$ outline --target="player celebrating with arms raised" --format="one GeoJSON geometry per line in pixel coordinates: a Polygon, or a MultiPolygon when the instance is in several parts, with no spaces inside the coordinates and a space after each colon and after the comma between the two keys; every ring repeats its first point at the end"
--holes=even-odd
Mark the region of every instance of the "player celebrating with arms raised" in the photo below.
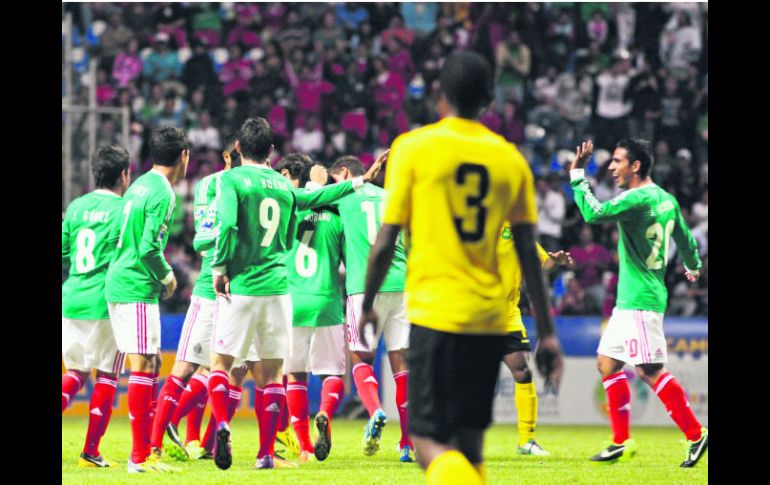
{"type": "Polygon", "coordinates": [[[687,452],[682,467],[692,467],[698,462],[708,446],[708,430],[700,424],[691,409],[682,386],[663,366],[667,361],[667,344],[663,330],[663,320],[667,299],[667,292],[664,281],[670,236],[674,238],[678,250],[684,261],[688,280],[697,281],[701,265],[696,242],[688,229],[676,199],[653,182],[650,177],[654,161],[649,142],[641,139],[624,139],[619,142],[614,150],[609,168],[619,187],[627,190],[608,202],[601,203],[595,198],[585,177],[583,168],[591,155],[594,145],[590,140],[577,147],[576,157],[571,166],[570,176],[576,204],[587,223],[617,222],[620,236],[619,252],[620,268],[616,305],[598,347],[598,367],[604,381],[614,442],[592,458],[595,462],[615,462],[635,455],[635,442],[629,437],[630,390],[622,367],[627,363],[634,365],[640,378],[652,388],[665,406],[668,413],[687,437],[687,452]]]}
{"type": "Polygon", "coordinates": [[[118,144],[100,147],[93,159],[92,168],[97,189],[74,200],[68,207],[62,225],[62,263],[70,265],[68,278],[62,286],[62,354],[68,372],[62,376],[62,412],[88,378],[92,367],[97,368],[96,381],[89,406],[90,411],[86,442],[78,463],[79,467],[106,467],[111,465],[98,451],[99,442],[109,424],[118,377],[123,367],[124,354],[119,352],[114,336],[104,295],[104,284],[113,247],[107,241],[113,221],[121,217],[122,197],[129,185],[129,152],[118,144]]]}
{"type": "Polygon", "coordinates": [[[535,354],[539,369],[557,384],[561,366],[561,352],[548,304],[548,294],[536,252],[535,227],[537,216],[532,175],[527,163],[515,147],[476,121],[492,98],[492,72],[488,62],[478,54],[462,50],[447,57],[440,75],[441,90],[438,107],[442,120],[398,137],[392,146],[385,186],[389,193],[383,223],[370,253],[359,333],[364,336],[367,325],[377,325],[378,316],[373,309],[374,298],[387,273],[402,225],[408,228],[410,242],[406,285],[408,317],[412,324],[407,360],[411,375],[409,387],[409,430],[417,448],[417,457],[431,484],[480,484],[486,481],[482,455],[484,431],[492,421],[492,402],[507,331],[507,295],[500,271],[515,271],[512,265],[500,270],[497,254],[501,230],[506,220],[511,224],[515,246],[536,312],[538,346],[535,354]]]}

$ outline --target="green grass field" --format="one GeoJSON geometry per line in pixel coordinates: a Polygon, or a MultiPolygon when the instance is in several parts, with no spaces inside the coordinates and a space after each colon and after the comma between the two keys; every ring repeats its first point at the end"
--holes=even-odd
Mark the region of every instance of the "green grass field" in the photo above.
{"type": "MultiPolygon", "coordinates": [[[[125,465],[131,445],[129,424],[126,418],[114,418],[100,447],[105,456],[120,463],[118,467],[107,469],[81,469],[76,466],[86,432],[87,417],[62,417],[62,483],[82,485],[94,484],[143,483],[184,485],[261,483],[290,485],[311,484],[425,484],[423,473],[416,464],[399,463],[396,447],[400,435],[398,423],[392,423],[385,427],[381,449],[375,457],[365,457],[361,450],[363,421],[336,420],[333,424],[333,447],[330,457],[324,462],[311,462],[298,468],[258,471],[252,469],[258,446],[258,429],[255,421],[240,419],[232,422],[234,463],[228,471],[220,471],[211,460],[183,463],[169,463],[180,467],[182,472],[174,474],[127,475],[125,465]]],[[[631,462],[611,465],[590,464],[587,458],[601,449],[605,440],[609,439],[609,428],[593,426],[540,426],[537,435],[538,442],[551,452],[551,456],[540,458],[515,455],[517,431],[515,425],[495,425],[487,432],[485,459],[488,469],[488,483],[565,484],[584,484],[607,483],[627,485],[638,484],[708,484],[708,452],[694,469],[678,468],[684,457],[683,435],[675,428],[637,427],[631,431],[638,444],[638,454],[631,462]]]]}

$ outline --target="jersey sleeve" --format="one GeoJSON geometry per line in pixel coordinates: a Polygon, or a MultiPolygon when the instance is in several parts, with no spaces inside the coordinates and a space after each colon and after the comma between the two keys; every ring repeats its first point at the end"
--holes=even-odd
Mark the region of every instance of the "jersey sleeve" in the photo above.
{"type": "Polygon", "coordinates": [[[640,200],[635,191],[626,191],[612,199],[603,203],[598,200],[592,192],[589,183],[585,178],[582,170],[573,170],[570,174],[574,198],[577,206],[582,216],[587,223],[598,223],[617,222],[633,218],[639,205],[640,200]]]}
{"type": "Polygon", "coordinates": [[[523,224],[531,224],[533,225],[537,223],[537,209],[535,197],[534,179],[528,164],[522,160],[523,163],[519,163],[517,168],[521,176],[514,180],[512,188],[512,193],[514,196],[508,212],[508,219],[512,225],[523,224]]]}
{"type": "Polygon", "coordinates": [[[539,259],[541,263],[541,265],[544,265],[546,261],[550,258],[547,251],[538,243],[536,243],[537,254],[539,259]]]}
{"type": "Polygon", "coordinates": [[[218,178],[208,183],[211,187],[207,187],[205,191],[200,190],[203,181],[199,182],[195,190],[194,207],[194,217],[195,235],[193,241],[193,247],[196,252],[203,252],[213,248],[215,243],[216,233],[214,211],[210,210],[212,205],[216,204],[216,188],[218,184],[218,178]],[[214,191],[213,197],[208,196],[214,191]],[[207,204],[210,199],[212,202],[207,204]]]}
{"type": "Polygon", "coordinates": [[[172,268],[166,260],[163,253],[162,246],[165,235],[170,228],[166,227],[166,219],[172,200],[173,194],[163,193],[163,195],[154,197],[148,201],[147,207],[145,210],[145,223],[143,232],[139,246],[139,256],[141,260],[151,273],[155,275],[157,279],[162,281],[172,272],[172,268]]]}
{"type": "Polygon", "coordinates": [[[354,192],[352,181],[348,180],[343,182],[333,184],[311,191],[302,190],[294,192],[297,206],[297,210],[305,210],[314,209],[322,206],[331,204],[341,198],[354,192]]]}
{"type": "Polygon", "coordinates": [[[212,263],[212,274],[226,274],[226,266],[234,254],[238,231],[237,222],[238,200],[235,185],[228,172],[220,176],[217,200],[216,217],[219,222],[217,226],[218,230],[215,238],[214,253],[212,263]]]}
{"type": "Polygon", "coordinates": [[[404,226],[408,224],[411,211],[411,203],[412,189],[414,182],[414,155],[413,150],[409,145],[404,143],[403,135],[394,141],[387,165],[384,188],[388,195],[382,223],[404,226]]]}
{"type": "Polygon", "coordinates": [[[676,216],[672,236],[677,246],[680,256],[683,258],[685,266],[689,270],[699,270],[701,267],[701,262],[698,251],[697,241],[694,239],[678,206],[677,205],[676,216]]]}
{"type": "Polygon", "coordinates": [[[71,218],[71,210],[68,208],[65,214],[64,220],[62,222],[62,263],[63,267],[69,266],[70,250],[70,226],[69,222],[71,218]]]}

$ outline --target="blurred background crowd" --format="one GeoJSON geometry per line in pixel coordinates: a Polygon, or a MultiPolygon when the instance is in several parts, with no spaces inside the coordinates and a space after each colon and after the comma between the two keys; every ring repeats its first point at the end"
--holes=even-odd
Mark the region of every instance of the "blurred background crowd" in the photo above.
{"type": "MultiPolygon", "coordinates": [[[[676,196],[698,243],[704,264],[699,282],[688,283],[672,240],[668,271],[669,315],[708,315],[708,5],[704,3],[297,3],[62,3],[62,16],[72,13],[75,79],[73,104],[88,105],[88,62],[97,59],[96,104],[130,109],[129,148],[135,177],[152,167],[148,147],[149,131],[163,123],[185,129],[193,146],[187,179],[177,187],[177,213],[166,253],[181,285],[174,298],[161,304],[163,312],[185,312],[200,265],[200,257],[193,251],[193,188],[199,179],[222,168],[222,141],[250,116],[266,117],[275,132],[273,162],[296,150],[327,166],[344,153],[358,156],[367,166],[401,133],[437,120],[438,76],[444,59],[455,49],[473,49],[487,57],[496,70],[494,99],[480,121],[517,146],[530,163],[536,178],[541,243],[547,250],[569,249],[576,264],[550,274],[554,307],[560,315],[610,315],[617,283],[617,230],[613,224],[586,226],[572,201],[567,169],[579,141],[593,139],[597,149],[586,170],[599,200],[608,200],[619,193],[607,169],[615,142],[629,136],[651,139],[655,154],[654,181],[676,196]]],[[[118,116],[102,114],[98,122],[97,145],[121,142],[118,116]]],[[[85,140],[74,149],[86,150],[85,140]]]]}

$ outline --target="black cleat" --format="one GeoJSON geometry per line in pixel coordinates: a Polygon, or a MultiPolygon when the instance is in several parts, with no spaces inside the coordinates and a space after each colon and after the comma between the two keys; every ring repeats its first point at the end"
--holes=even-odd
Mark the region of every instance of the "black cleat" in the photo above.
{"type": "Polygon", "coordinates": [[[686,460],[679,466],[684,467],[694,467],[706,451],[708,444],[708,430],[706,427],[702,427],[702,435],[700,439],[694,442],[687,441],[687,447],[686,460]]]}
{"type": "Polygon", "coordinates": [[[223,470],[229,469],[232,463],[231,433],[228,425],[224,422],[217,424],[217,427],[214,454],[214,461],[217,467],[223,470]]]}
{"type": "Polygon", "coordinates": [[[624,461],[633,457],[636,452],[636,445],[634,441],[629,439],[620,445],[612,443],[606,448],[599,453],[590,458],[591,461],[599,463],[614,463],[621,459],[624,461]]]}
{"type": "Polygon", "coordinates": [[[318,461],[324,461],[329,455],[332,445],[329,430],[329,421],[328,416],[324,413],[319,413],[315,419],[315,424],[318,431],[318,437],[314,445],[314,455],[318,461]]]}

